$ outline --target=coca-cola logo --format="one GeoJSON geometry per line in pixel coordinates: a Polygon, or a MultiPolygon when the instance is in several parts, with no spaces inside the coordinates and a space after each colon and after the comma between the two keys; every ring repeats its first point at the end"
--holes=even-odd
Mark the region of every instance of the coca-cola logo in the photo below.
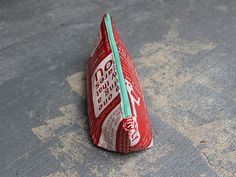
{"type": "Polygon", "coordinates": [[[134,146],[135,145],[139,142],[140,138],[140,134],[138,130],[138,125],[137,121],[135,121],[133,117],[129,117],[125,119],[124,120],[124,128],[129,132],[130,146],[134,146]]]}

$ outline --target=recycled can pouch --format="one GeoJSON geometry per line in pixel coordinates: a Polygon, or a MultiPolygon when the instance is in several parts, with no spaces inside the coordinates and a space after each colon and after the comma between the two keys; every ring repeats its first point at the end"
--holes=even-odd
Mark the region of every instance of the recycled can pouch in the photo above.
{"type": "Polygon", "coordinates": [[[94,144],[107,150],[125,153],[143,150],[152,147],[153,143],[151,126],[139,81],[137,72],[134,64],[109,14],[105,14],[102,20],[99,32],[97,36],[94,49],[91,54],[88,61],[86,74],[87,80],[88,110],[88,114],[90,126],[90,133],[94,144]]]}

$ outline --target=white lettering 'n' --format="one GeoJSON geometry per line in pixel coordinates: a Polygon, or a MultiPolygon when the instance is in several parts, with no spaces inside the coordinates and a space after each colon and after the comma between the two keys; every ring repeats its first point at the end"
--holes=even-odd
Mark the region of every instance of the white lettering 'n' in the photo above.
{"type": "Polygon", "coordinates": [[[100,62],[94,71],[92,75],[92,91],[94,108],[95,116],[98,117],[106,107],[110,106],[109,105],[119,93],[119,90],[117,85],[117,81],[116,70],[114,66],[114,61],[113,54],[111,53],[104,59],[100,62]]]}

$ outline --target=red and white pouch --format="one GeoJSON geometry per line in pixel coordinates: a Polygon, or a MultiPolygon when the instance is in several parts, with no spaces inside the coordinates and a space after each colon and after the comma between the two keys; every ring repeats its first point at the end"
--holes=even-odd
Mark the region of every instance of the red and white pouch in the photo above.
{"type": "Polygon", "coordinates": [[[105,149],[118,152],[125,153],[143,150],[153,146],[152,132],[150,120],[147,111],[135,66],[124,44],[121,39],[119,34],[109,14],[105,14],[101,23],[100,30],[97,37],[94,49],[91,54],[87,66],[87,74],[86,72],[87,82],[88,108],[88,112],[90,127],[90,133],[94,144],[105,149]]]}

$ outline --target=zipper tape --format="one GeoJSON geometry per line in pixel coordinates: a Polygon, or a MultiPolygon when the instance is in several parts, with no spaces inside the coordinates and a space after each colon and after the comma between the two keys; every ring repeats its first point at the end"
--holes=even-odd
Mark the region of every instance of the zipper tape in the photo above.
{"type": "Polygon", "coordinates": [[[112,28],[112,25],[110,16],[107,12],[105,19],[106,29],[107,29],[110,46],[112,50],[113,55],[115,60],[115,64],[117,71],[118,80],[118,84],[120,88],[121,102],[121,106],[124,114],[124,118],[129,117],[127,116],[132,116],[131,108],[130,104],[127,90],[123,73],[121,64],[119,52],[116,44],[112,28]]]}

